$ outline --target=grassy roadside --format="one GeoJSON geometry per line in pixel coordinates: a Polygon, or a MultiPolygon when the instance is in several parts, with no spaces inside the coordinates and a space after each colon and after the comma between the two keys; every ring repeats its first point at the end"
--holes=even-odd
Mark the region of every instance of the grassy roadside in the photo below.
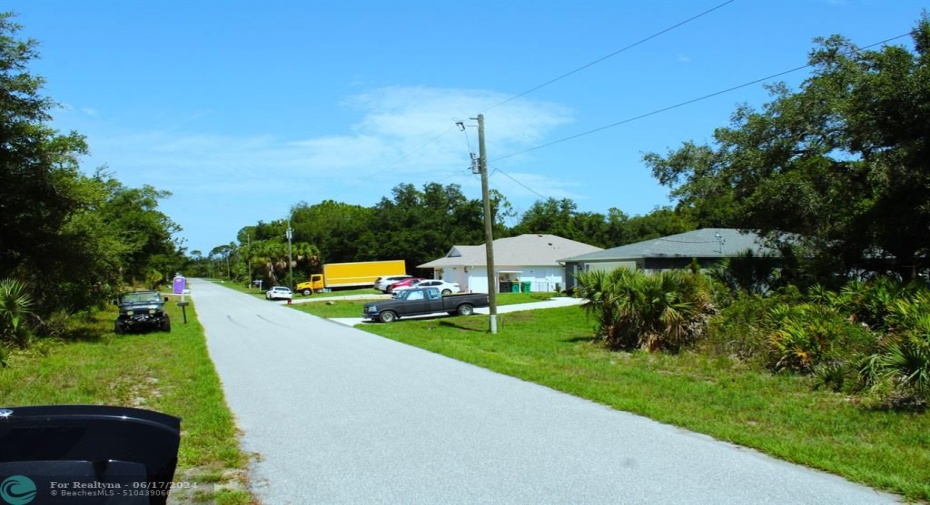
{"type": "Polygon", "coordinates": [[[487,333],[487,318],[480,316],[403,321],[392,324],[365,325],[360,329],[617,408],[759,450],[782,459],[821,469],[869,486],[900,494],[911,500],[930,501],[930,419],[927,415],[864,410],[840,394],[813,390],[805,378],[772,375],[746,369],[727,359],[717,359],[691,353],[676,355],[610,352],[590,342],[592,325],[577,306],[506,314],[497,335],[487,333]]]}
{"type": "Polygon", "coordinates": [[[8,368],[0,368],[0,405],[11,406],[50,404],[101,404],[144,408],[182,417],[182,435],[175,481],[197,482],[199,496],[184,496],[173,491],[168,503],[199,503],[212,499],[218,504],[231,505],[254,503],[254,497],[245,489],[248,457],[240,451],[232,415],[226,404],[217,374],[209,357],[202,328],[197,321],[193,303],[187,309],[188,324],[184,324],[181,311],[174,300],[165,305],[172,319],[172,333],[157,332],[116,336],[111,332],[115,310],[78,324],[69,340],[39,341],[28,351],[12,353],[8,368]]]}

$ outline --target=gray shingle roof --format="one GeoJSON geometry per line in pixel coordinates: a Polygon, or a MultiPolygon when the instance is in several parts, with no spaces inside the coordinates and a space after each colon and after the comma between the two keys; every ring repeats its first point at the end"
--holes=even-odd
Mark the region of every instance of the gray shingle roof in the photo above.
{"type": "MultiPolygon", "coordinates": [[[[496,265],[530,266],[553,266],[560,265],[559,260],[563,257],[598,252],[600,248],[553,235],[533,234],[525,234],[519,236],[494,240],[494,261],[496,265]]],[[[486,249],[483,245],[457,245],[452,247],[446,256],[417,266],[419,268],[441,268],[457,266],[486,266],[486,249]]]]}
{"type": "Polygon", "coordinates": [[[702,258],[713,258],[734,257],[750,248],[756,255],[769,254],[778,254],[777,250],[762,245],[760,237],[751,231],[725,228],[705,228],[702,229],[626,245],[593,253],[574,256],[567,256],[561,259],[567,262],[592,261],[606,261],[629,260],[644,258],[675,257],[702,258]]]}

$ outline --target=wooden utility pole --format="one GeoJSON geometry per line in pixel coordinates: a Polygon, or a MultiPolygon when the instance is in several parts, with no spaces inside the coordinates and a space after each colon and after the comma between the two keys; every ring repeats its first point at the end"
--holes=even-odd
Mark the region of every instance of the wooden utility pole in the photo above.
{"type": "Polygon", "coordinates": [[[479,146],[479,168],[481,176],[484,212],[486,247],[488,291],[489,300],[490,326],[489,331],[493,334],[497,334],[497,311],[496,294],[497,286],[494,263],[493,240],[493,219],[489,196],[488,172],[484,130],[484,119],[483,114],[477,115],[479,146]]]}
{"type": "Polygon", "coordinates": [[[288,266],[288,270],[289,282],[288,286],[290,289],[294,289],[295,285],[293,281],[293,268],[292,249],[292,245],[293,231],[291,227],[291,215],[289,214],[288,218],[286,236],[288,240],[288,253],[289,257],[288,266]]]}
{"type": "Polygon", "coordinates": [[[247,233],[247,247],[246,245],[247,252],[246,259],[248,272],[247,287],[251,290],[253,284],[251,263],[252,251],[250,243],[250,233],[247,233]]]}

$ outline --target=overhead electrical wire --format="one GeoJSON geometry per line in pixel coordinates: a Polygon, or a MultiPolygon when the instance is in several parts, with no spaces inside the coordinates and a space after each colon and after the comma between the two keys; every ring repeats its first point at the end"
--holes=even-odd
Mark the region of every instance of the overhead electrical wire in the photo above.
{"type": "Polygon", "coordinates": [[[494,172],[489,175],[493,175],[495,173],[499,173],[510,179],[514,182],[522,187],[528,191],[535,194],[540,197],[544,199],[548,198],[547,196],[543,195],[526,185],[521,182],[498,168],[494,168],[494,172]]]}
{"type": "MultiPolygon", "coordinates": [[[[490,110],[510,102],[547,86],[590,67],[660,36],[695,20],[736,1],[737,0],[728,0],[716,6],[660,31],[618,50],[557,77],[521,93],[513,96],[485,110],[490,110]]],[[[385,172],[399,163],[409,158],[417,152],[423,149],[448,133],[456,126],[453,126],[443,132],[411,152],[405,154],[400,158],[384,168],[373,173],[372,175],[385,172]]]]}
{"type": "Polygon", "coordinates": [[[618,50],[591,62],[559,76],[521,93],[511,97],[485,110],[485,112],[510,102],[547,86],[608,59],[671,31],[736,1],[737,0],[729,0],[721,4],[678,23],[618,50]]]}
{"type": "MultiPolygon", "coordinates": [[[[490,161],[498,161],[575,139],[638,120],[672,110],[739,89],[753,85],[801,70],[808,68],[812,64],[808,64],[777,73],[772,75],[696,98],[660,109],[616,122],[554,141],[499,157],[490,161]]],[[[864,49],[885,44],[910,35],[910,32],[859,48],[864,49]]]]}

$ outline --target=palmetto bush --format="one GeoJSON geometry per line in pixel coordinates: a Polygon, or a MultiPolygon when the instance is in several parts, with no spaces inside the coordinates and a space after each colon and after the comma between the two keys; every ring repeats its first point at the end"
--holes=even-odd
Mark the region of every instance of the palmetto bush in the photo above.
{"type": "Polygon", "coordinates": [[[11,279],[0,280],[0,345],[15,345],[23,348],[28,345],[31,335],[27,320],[32,313],[33,300],[28,294],[26,285],[19,281],[11,279]]]}
{"type": "Polygon", "coordinates": [[[791,304],[778,304],[770,310],[765,323],[770,329],[768,365],[772,370],[810,373],[818,370],[827,377],[836,375],[836,369],[847,369],[850,363],[856,363],[875,348],[875,334],[866,327],[852,322],[842,313],[831,306],[815,303],[791,304]]]}
{"type": "Polygon", "coordinates": [[[877,331],[886,331],[890,329],[889,325],[894,305],[901,300],[910,300],[920,295],[926,289],[914,283],[906,284],[888,277],[880,276],[864,282],[856,280],[850,281],[840,289],[839,293],[835,295],[829,300],[831,305],[848,314],[855,322],[864,324],[877,331]]]}
{"type": "Polygon", "coordinates": [[[706,283],[700,275],[682,271],[668,271],[652,274],[620,268],[609,272],[601,271],[584,272],[578,276],[577,295],[587,300],[582,306],[596,322],[596,337],[604,341],[610,348],[620,350],[644,349],[650,351],[665,350],[676,351],[695,340],[704,332],[707,319],[712,310],[706,283]]]}
{"type": "Polygon", "coordinates": [[[925,407],[930,400],[930,294],[922,291],[907,298],[901,298],[890,304],[887,322],[891,330],[884,338],[880,350],[871,356],[862,370],[863,375],[885,404],[892,406],[915,406],[925,407]]]}

